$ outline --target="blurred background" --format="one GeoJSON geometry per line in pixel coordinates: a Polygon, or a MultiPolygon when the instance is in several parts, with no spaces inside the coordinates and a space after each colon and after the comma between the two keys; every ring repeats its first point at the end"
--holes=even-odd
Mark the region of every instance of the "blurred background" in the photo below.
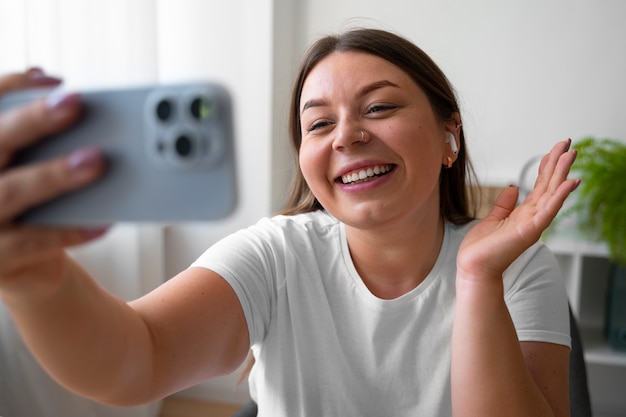
{"type": "MultiPolygon", "coordinates": [[[[287,137],[287,115],[291,82],[299,59],[308,45],[321,35],[361,26],[384,28],[406,36],[420,46],[439,64],[455,86],[460,100],[469,152],[483,184],[495,187],[517,182],[523,165],[536,155],[546,152],[556,140],[587,136],[626,138],[625,110],[626,75],[626,2],[619,0],[388,0],[384,2],[366,0],[111,0],[0,0],[0,73],[22,70],[31,66],[41,66],[49,73],[64,77],[68,89],[93,89],[203,79],[222,82],[233,94],[240,203],[235,214],[219,222],[177,225],[118,225],[105,240],[76,251],[96,276],[124,298],[131,299],[188,266],[204,249],[223,236],[275,212],[283,203],[293,173],[287,137]],[[102,259],[124,259],[115,267],[102,259]],[[121,274],[110,268],[125,268],[121,274]],[[136,283],[129,276],[139,276],[136,283]]],[[[246,383],[236,388],[237,375],[210,381],[186,391],[190,396],[242,403],[248,398],[246,383]]]]}

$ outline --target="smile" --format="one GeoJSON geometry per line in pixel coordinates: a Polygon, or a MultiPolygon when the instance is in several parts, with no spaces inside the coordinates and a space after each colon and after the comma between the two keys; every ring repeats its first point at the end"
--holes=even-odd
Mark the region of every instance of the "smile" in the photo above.
{"type": "Polygon", "coordinates": [[[365,168],[351,172],[341,176],[341,182],[344,184],[352,184],[356,183],[365,182],[372,179],[372,178],[384,175],[389,172],[393,169],[393,165],[376,165],[376,166],[365,168]]]}

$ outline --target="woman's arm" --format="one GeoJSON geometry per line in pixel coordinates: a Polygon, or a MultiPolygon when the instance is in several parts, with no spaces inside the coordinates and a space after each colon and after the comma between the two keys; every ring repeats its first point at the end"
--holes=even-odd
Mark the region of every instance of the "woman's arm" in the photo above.
{"type": "Polygon", "coordinates": [[[241,307],[233,290],[219,275],[203,268],[193,268],[183,272],[146,296],[127,304],[103,290],[70,259],[66,258],[68,276],[54,293],[35,298],[27,290],[3,295],[23,338],[37,359],[56,380],[74,392],[104,403],[121,406],[139,404],[155,400],[209,378],[234,371],[244,361],[249,348],[247,328],[241,307]]]}
{"type": "Polygon", "coordinates": [[[546,343],[520,343],[504,300],[502,276],[505,269],[525,250],[534,243],[556,215],[564,200],[580,181],[567,180],[567,175],[577,153],[569,151],[570,141],[558,143],[543,159],[535,187],[524,203],[515,208],[517,189],[513,187],[506,189],[497,200],[494,208],[487,218],[472,228],[462,243],[457,260],[458,271],[456,280],[457,296],[452,344],[452,398],[455,417],[468,416],[568,416],[568,348],[546,343]]]}
{"type": "Polygon", "coordinates": [[[452,383],[454,416],[525,416],[532,417],[549,416],[560,417],[569,416],[568,379],[569,347],[554,344],[537,342],[519,342],[501,290],[481,288],[466,282],[457,283],[457,298],[452,347],[452,383]]]}
{"type": "MultiPolygon", "coordinates": [[[[61,383],[80,394],[111,404],[126,405],[153,400],[205,378],[233,370],[245,358],[248,348],[248,333],[239,302],[230,286],[214,272],[195,268],[187,270],[151,294],[128,305],[100,288],[82,268],[66,255],[65,248],[95,239],[104,233],[105,229],[41,227],[17,223],[13,220],[30,207],[95,181],[103,172],[104,164],[101,153],[96,149],[85,149],[45,162],[17,168],[8,166],[14,153],[49,134],[67,128],[79,118],[80,102],[78,95],[68,94],[40,100],[0,113],[0,296],[7,306],[27,344],[46,369],[61,383]]],[[[0,94],[23,88],[58,85],[59,80],[45,75],[39,69],[0,78],[0,94]]]]}

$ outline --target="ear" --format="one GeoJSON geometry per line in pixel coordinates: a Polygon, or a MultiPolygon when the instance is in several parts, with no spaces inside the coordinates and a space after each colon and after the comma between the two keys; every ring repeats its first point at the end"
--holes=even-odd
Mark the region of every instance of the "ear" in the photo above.
{"type": "Polygon", "coordinates": [[[461,122],[459,113],[454,113],[450,119],[444,122],[444,127],[446,138],[446,142],[448,145],[448,150],[451,150],[456,155],[460,149],[460,136],[462,124],[461,122]],[[452,143],[452,138],[454,138],[455,144],[452,143]]]}
{"type": "Polygon", "coordinates": [[[447,168],[451,167],[451,164],[456,161],[461,144],[460,142],[461,124],[459,113],[455,112],[449,120],[445,121],[443,125],[445,137],[445,148],[442,163],[447,168]]]}

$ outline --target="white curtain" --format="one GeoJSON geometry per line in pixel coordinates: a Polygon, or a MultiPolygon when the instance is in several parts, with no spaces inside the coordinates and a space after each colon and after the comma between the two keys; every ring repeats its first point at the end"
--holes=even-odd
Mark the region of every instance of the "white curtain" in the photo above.
{"type": "MultiPolygon", "coordinates": [[[[85,88],[149,83],[157,80],[155,0],[110,0],[104,1],[86,0],[0,0],[0,73],[22,70],[31,66],[40,66],[50,73],[62,76],[70,88],[85,88]]],[[[46,374],[33,358],[22,341],[4,306],[0,302],[0,417],[149,417],[158,415],[161,403],[129,408],[117,408],[107,407],[74,395],[60,386],[46,374]]],[[[140,226],[127,224],[115,226],[108,236],[96,243],[71,251],[103,286],[123,299],[133,299],[162,282],[164,275],[162,230],[155,226],[140,226]]]]}
{"type": "Polygon", "coordinates": [[[109,0],[105,1],[89,0],[0,0],[0,73],[19,70],[35,65],[41,66],[49,72],[63,77],[72,86],[86,87],[152,82],[157,80],[157,64],[156,7],[155,0],[109,0]]]}
{"type": "MultiPolygon", "coordinates": [[[[11,417],[149,417],[158,415],[160,408],[159,402],[143,406],[128,408],[114,408],[105,406],[77,396],[63,388],[50,378],[34,359],[21,339],[5,307],[0,302],[0,416],[11,417]]],[[[105,238],[91,244],[70,251],[103,287],[126,300],[131,300],[150,290],[163,281],[163,246],[161,230],[157,227],[120,224],[114,227],[105,238]]]]}
{"type": "MultiPolygon", "coordinates": [[[[235,120],[237,169],[239,200],[236,212],[228,218],[217,222],[168,226],[164,234],[164,250],[160,259],[164,259],[166,276],[170,276],[183,269],[211,244],[225,235],[255,222],[261,217],[271,214],[271,177],[274,170],[277,177],[291,178],[286,163],[272,154],[273,146],[283,150],[287,142],[283,136],[292,68],[284,62],[295,62],[291,49],[283,45],[290,37],[293,18],[285,10],[296,6],[278,8],[281,18],[274,16],[274,0],[73,0],[0,0],[0,74],[39,65],[50,73],[64,78],[69,89],[85,89],[189,80],[208,79],[223,83],[232,92],[235,120]],[[283,85],[279,99],[273,100],[276,79],[283,85]],[[275,57],[284,55],[291,58],[274,62],[275,57]],[[275,36],[284,41],[275,46],[275,36]]],[[[212,379],[195,387],[184,394],[207,400],[243,402],[249,398],[245,384],[237,387],[236,376],[212,379]]],[[[95,250],[80,260],[104,271],[119,262],[114,248],[95,250]]],[[[125,273],[121,282],[103,278],[102,285],[112,287],[114,291],[135,291],[139,284],[130,279],[132,273],[125,273]]],[[[130,256],[125,268],[164,268],[152,264],[153,258],[147,257],[145,262],[134,264],[130,256]]],[[[7,378],[0,363],[0,403],[4,387],[19,383],[7,378]]],[[[5,343],[13,333],[3,327],[0,331],[0,344],[5,343]]],[[[141,243],[130,252],[151,252],[141,243]]],[[[16,417],[3,411],[0,405],[0,417],[16,417]]],[[[277,198],[282,201],[284,193],[276,192],[277,198]]],[[[56,415],[71,415],[61,409],[56,415]]],[[[130,234],[135,226],[125,225],[130,234]]],[[[102,278],[116,274],[103,272],[102,278]]],[[[42,414],[30,413],[28,417],[37,417],[42,414]]],[[[0,316],[0,321],[8,321],[7,317],[0,316]]],[[[145,271],[144,276],[154,276],[145,271]]],[[[146,235],[143,228],[139,235],[146,235]]]]}

